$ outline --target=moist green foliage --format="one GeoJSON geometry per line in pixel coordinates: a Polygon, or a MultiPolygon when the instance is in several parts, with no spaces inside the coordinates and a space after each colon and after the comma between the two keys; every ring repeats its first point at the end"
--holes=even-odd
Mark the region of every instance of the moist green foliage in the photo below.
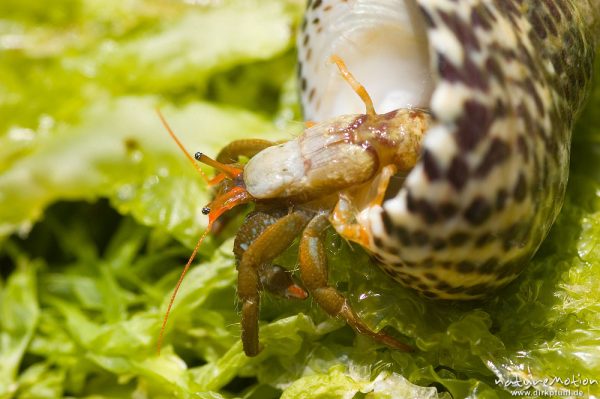
{"type": "MultiPolygon", "coordinates": [[[[600,293],[597,288],[600,269],[600,85],[596,85],[574,137],[571,177],[563,210],[547,240],[520,278],[487,302],[443,303],[426,300],[390,281],[359,247],[351,247],[332,232],[327,242],[332,282],[345,293],[368,325],[404,338],[418,349],[411,354],[392,351],[352,331],[340,321],[330,319],[310,301],[288,302],[263,294],[260,335],[265,349],[257,358],[245,358],[241,348],[235,289],[236,272],[232,252],[232,230],[207,240],[183,284],[170,317],[161,356],[156,353],[157,338],[169,298],[182,267],[206,221],[200,210],[209,197],[205,184],[165,132],[153,109],[158,105],[188,149],[213,155],[226,143],[239,137],[288,138],[301,126],[295,96],[293,33],[301,17],[303,0],[223,0],[192,5],[154,0],[121,1],[59,0],[43,6],[34,1],[1,1],[0,7],[0,398],[116,397],[277,398],[405,398],[504,398],[521,383],[549,380],[530,389],[545,390],[569,389],[600,396],[600,293]]],[[[279,261],[294,268],[296,251],[292,247],[279,261]]]]}

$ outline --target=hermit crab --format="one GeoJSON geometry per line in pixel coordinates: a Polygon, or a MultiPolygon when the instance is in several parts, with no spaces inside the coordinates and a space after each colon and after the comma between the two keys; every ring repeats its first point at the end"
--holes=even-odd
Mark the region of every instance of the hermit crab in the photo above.
{"type": "Polygon", "coordinates": [[[568,175],[569,149],[574,120],[584,101],[598,38],[599,5],[587,0],[530,1],[526,0],[468,1],[442,0],[310,0],[298,40],[299,60],[298,74],[305,118],[324,122],[312,124],[297,138],[280,144],[255,139],[236,141],[224,148],[215,160],[198,152],[195,159],[220,171],[210,182],[218,187],[218,195],[205,209],[210,227],[224,213],[241,203],[257,203],[240,229],[233,247],[238,264],[238,294],[242,308],[242,339],[245,353],[252,357],[260,352],[258,328],[260,290],[266,290],[288,298],[304,298],[309,294],[330,315],[344,318],[356,331],[368,335],[396,349],[411,350],[407,345],[384,333],[371,330],[357,316],[343,296],[327,282],[327,255],[322,243],[323,231],[331,224],[341,236],[366,248],[390,277],[432,299],[478,299],[513,280],[537,250],[561,208],[568,175]],[[291,273],[271,262],[300,235],[299,262],[301,284],[296,283],[291,273]],[[324,60],[334,60],[345,81],[341,80],[324,60]],[[361,98],[367,113],[360,112],[352,99],[361,98]],[[251,158],[244,167],[237,162],[241,155],[251,158]],[[388,182],[400,175],[400,184],[393,187],[388,182]]]}
{"type": "MultiPolygon", "coordinates": [[[[250,357],[259,354],[258,328],[260,291],[265,290],[283,297],[304,299],[310,294],[318,305],[331,316],[344,318],[356,331],[370,336],[394,348],[410,351],[409,346],[386,334],[372,330],[362,322],[343,295],[328,282],[327,256],[323,243],[324,232],[330,224],[347,239],[368,246],[371,239],[369,230],[360,220],[359,209],[367,210],[381,205],[390,178],[397,173],[409,171],[418,159],[421,139],[428,126],[428,113],[418,109],[401,109],[378,115],[364,87],[355,80],[339,57],[333,56],[332,61],[336,63],[346,80],[365,103],[367,113],[334,118],[325,122],[313,124],[295,139],[278,144],[263,140],[238,140],[227,145],[214,160],[201,153],[195,153],[195,160],[213,167],[220,172],[209,183],[217,187],[217,196],[202,212],[209,216],[209,230],[221,215],[238,205],[253,202],[257,204],[255,210],[247,216],[236,237],[234,248],[238,270],[238,295],[241,305],[242,340],[245,353],[250,357]],[[271,262],[288,248],[300,234],[298,261],[302,285],[296,284],[290,272],[271,262]],[[251,158],[245,166],[237,163],[241,156],[251,158]]],[[[181,145],[164,120],[162,120],[174,139],[181,145]]]]}

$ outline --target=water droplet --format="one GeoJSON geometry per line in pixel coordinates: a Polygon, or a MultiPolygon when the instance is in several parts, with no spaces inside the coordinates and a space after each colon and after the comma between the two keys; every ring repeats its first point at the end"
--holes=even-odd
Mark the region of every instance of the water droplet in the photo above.
{"type": "Polygon", "coordinates": [[[133,185],[129,184],[125,184],[118,188],[117,192],[117,196],[119,200],[124,201],[128,201],[132,199],[134,197],[135,193],[135,189],[133,185]]]}
{"type": "Polygon", "coordinates": [[[8,135],[9,139],[15,141],[31,141],[35,138],[36,134],[32,129],[18,127],[14,127],[9,130],[8,135]]]}

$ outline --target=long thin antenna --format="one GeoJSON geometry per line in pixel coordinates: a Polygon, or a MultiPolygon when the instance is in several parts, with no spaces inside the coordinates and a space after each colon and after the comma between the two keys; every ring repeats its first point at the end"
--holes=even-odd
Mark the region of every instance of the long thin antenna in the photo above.
{"type": "Polygon", "coordinates": [[[160,354],[167,322],[169,316],[177,294],[180,287],[183,281],[184,277],[189,269],[191,264],[196,256],[199,248],[202,242],[205,238],[210,230],[211,225],[210,224],[199,239],[189,259],[180,276],[173,293],[171,296],[169,304],[163,320],[157,344],[157,351],[159,356],[160,354]]]}
{"type": "Polygon", "coordinates": [[[210,230],[210,224],[204,232],[196,244],[195,248],[182,271],[174,291],[169,302],[169,306],[167,307],[167,311],[163,319],[163,323],[160,329],[160,333],[158,336],[158,342],[156,345],[156,350],[159,356],[165,334],[165,329],[167,326],[167,320],[169,320],[169,315],[174,302],[184,277],[197,254],[200,247],[200,245],[210,230]]]}
{"type": "Polygon", "coordinates": [[[341,73],[343,77],[352,88],[355,92],[362,100],[366,107],[366,114],[372,116],[376,115],[376,113],[372,100],[365,87],[355,79],[355,77],[351,74],[343,60],[337,55],[333,55],[330,57],[330,61],[334,62],[337,66],[341,73]]]}
{"type": "Polygon", "coordinates": [[[194,168],[198,171],[207,184],[211,182],[206,175],[202,170],[198,164],[194,159],[188,152],[171,128],[158,107],[155,109],[162,123],[172,138],[176,143],[180,149],[185,155],[189,161],[193,164],[194,168]]]}

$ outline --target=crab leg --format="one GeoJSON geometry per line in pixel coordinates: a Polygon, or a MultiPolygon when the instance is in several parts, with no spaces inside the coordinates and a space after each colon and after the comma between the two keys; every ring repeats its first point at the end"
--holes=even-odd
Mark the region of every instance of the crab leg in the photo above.
{"type": "Polygon", "coordinates": [[[268,147],[275,145],[275,143],[271,141],[260,139],[239,139],[231,142],[223,148],[222,148],[216,158],[217,161],[223,163],[234,163],[238,161],[240,156],[244,156],[251,158],[259,152],[268,147]]]}
{"type": "Polygon", "coordinates": [[[412,351],[411,347],[386,334],[372,331],[358,316],[353,310],[345,297],[336,289],[328,285],[328,274],[326,253],[323,242],[325,230],[330,225],[326,215],[322,214],[312,219],[308,224],[304,231],[300,244],[299,256],[301,279],[320,307],[331,316],[344,318],[349,325],[358,332],[371,337],[393,348],[405,351],[412,351]]]}
{"type": "MultiPolygon", "coordinates": [[[[274,295],[287,299],[306,299],[309,295],[301,286],[297,284],[292,272],[278,265],[269,263],[266,263],[259,266],[258,272],[260,280],[260,289],[264,290],[274,295]]],[[[268,228],[288,213],[283,210],[274,212],[269,212],[255,211],[248,215],[236,235],[233,251],[236,257],[236,269],[239,265],[240,261],[250,244],[268,228]]]]}
{"type": "Polygon", "coordinates": [[[238,296],[242,306],[242,316],[241,320],[242,332],[242,343],[247,356],[256,356],[260,351],[258,336],[258,326],[260,291],[261,286],[259,272],[261,266],[270,262],[288,248],[306,225],[309,220],[307,215],[299,212],[295,212],[285,216],[265,229],[249,246],[242,256],[238,268],[238,296]]]}
{"type": "MultiPolygon", "coordinates": [[[[342,192],[339,196],[339,199],[331,216],[331,223],[340,234],[347,239],[358,243],[366,248],[370,248],[370,241],[369,234],[366,227],[356,222],[356,207],[353,200],[347,194],[342,192]]],[[[384,199],[386,190],[392,177],[397,171],[396,165],[388,165],[382,168],[382,169],[375,187],[376,191],[369,201],[369,207],[382,204],[384,199]]]]}

